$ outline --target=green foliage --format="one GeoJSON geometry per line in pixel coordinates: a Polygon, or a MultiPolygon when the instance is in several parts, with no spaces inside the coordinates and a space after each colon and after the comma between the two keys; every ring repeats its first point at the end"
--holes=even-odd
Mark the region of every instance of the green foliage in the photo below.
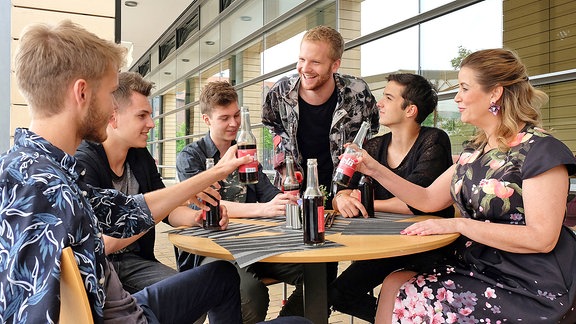
{"type": "MultiPolygon", "coordinates": [[[[176,137],[179,137],[187,135],[186,123],[183,123],[179,125],[177,130],[176,133],[176,137]]],[[[177,139],[176,142],[176,152],[181,152],[183,148],[187,145],[187,140],[185,139],[177,139]]]]}
{"type": "Polygon", "coordinates": [[[451,64],[454,69],[454,70],[458,70],[460,66],[461,61],[467,56],[472,53],[472,51],[467,49],[460,45],[458,47],[458,56],[456,57],[451,60],[451,64]]]}

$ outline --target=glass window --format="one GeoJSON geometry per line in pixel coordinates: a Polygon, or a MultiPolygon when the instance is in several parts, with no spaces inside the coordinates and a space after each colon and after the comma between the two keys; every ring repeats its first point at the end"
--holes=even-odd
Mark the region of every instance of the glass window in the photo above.
{"type": "Polygon", "coordinates": [[[361,46],[361,76],[367,76],[392,73],[400,71],[408,71],[413,72],[418,70],[418,27],[411,28],[371,42],[361,46]]]}
{"type": "Polygon", "coordinates": [[[481,49],[502,47],[502,0],[488,0],[422,24],[420,28],[420,69],[425,70],[453,70],[459,66],[452,66],[452,60],[458,57],[460,48],[469,51],[475,51],[481,49]],[[488,17],[493,17],[489,23],[476,17],[488,17]],[[452,26],[465,26],[465,28],[456,28],[452,26]]]}
{"type": "Polygon", "coordinates": [[[200,7],[200,27],[203,28],[205,27],[215,19],[218,15],[220,13],[219,9],[220,3],[219,5],[219,0],[208,0],[210,1],[205,1],[200,7]]]}
{"type": "Polygon", "coordinates": [[[263,15],[262,0],[252,0],[247,2],[237,10],[230,14],[226,19],[221,22],[221,32],[220,36],[221,40],[221,48],[225,49],[243,39],[258,29],[262,27],[263,23],[263,15]]]}
{"type": "Polygon", "coordinates": [[[189,45],[178,54],[176,59],[177,73],[177,78],[179,79],[195,68],[199,65],[200,58],[199,49],[199,42],[194,43],[189,45]]]}
{"type": "Polygon", "coordinates": [[[292,9],[300,4],[304,2],[304,0],[264,0],[264,11],[265,23],[268,23],[292,9]]]}
{"type": "Polygon", "coordinates": [[[219,26],[217,26],[201,37],[199,45],[200,45],[200,64],[201,64],[214,57],[220,53],[219,28],[219,26]]]}

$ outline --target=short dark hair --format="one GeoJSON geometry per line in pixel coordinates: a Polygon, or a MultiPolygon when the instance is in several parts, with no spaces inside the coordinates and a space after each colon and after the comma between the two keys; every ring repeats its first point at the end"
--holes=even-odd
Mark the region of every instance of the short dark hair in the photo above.
{"type": "Polygon", "coordinates": [[[213,81],[205,85],[200,95],[200,107],[201,113],[210,116],[212,115],[212,112],[215,106],[226,106],[230,104],[238,101],[238,95],[236,91],[232,85],[226,81],[213,81]]]}
{"type": "Polygon", "coordinates": [[[411,104],[417,105],[418,113],[415,121],[420,124],[436,109],[438,101],[437,90],[429,81],[420,75],[409,73],[397,73],[395,74],[390,74],[387,78],[388,82],[393,81],[405,87],[401,95],[404,100],[402,107],[404,109],[411,104]]]}

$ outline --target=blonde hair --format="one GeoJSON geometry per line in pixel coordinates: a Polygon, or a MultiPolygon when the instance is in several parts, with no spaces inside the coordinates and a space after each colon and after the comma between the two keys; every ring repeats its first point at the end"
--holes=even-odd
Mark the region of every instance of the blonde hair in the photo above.
{"type": "Polygon", "coordinates": [[[307,41],[320,42],[324,42],[330,45],[330,58],[335,61],[341,59],[344,51],[344,40],[342,36],[339,32],[332,28],[327,26],[320,25],[311,29],[307,31],[303,37],[302,42],[307,41]]]}
{"type": "MultiPolygon", "coordinates": [[[[504,49],[487,49],[475,52],[466,57],[460,64],[461,68],[466,67],[474,71],[475,79],[486,93],[498,86],[503,86],[503,92],[501,98],[495,103],[501,106],[499,113],[502,117],[495,134],[500,149],[505,150],[509,149],[508,140],[515,135],[522,123],[541,127],[541,108],[548,100],[548,95],[542,91],[535,88],[530,84],[526,67],[514,52],[504,49]]],[[[472,141],[475,146],[480,146],[487,141],[487,136],[481,128],[472,141]]]]}
{"type": "Polygon", "coordinates": [[[16,78],[19,89],[30,105],[33,113],[43,117],[48,117],[60,112],[64,104],[67,87],[75,80],[80,78],[93,82],[97,88],[100,80],[110,68],[117,70],[121,68],[124,64],[125,49],[119,45],[101,38],[66,19],[55,26],[44,24],[37,24],[25,28],[21,37],[19,49],[15,59],[16,78]],[[43,111],[37,111],[41,107],[43,111]]]}

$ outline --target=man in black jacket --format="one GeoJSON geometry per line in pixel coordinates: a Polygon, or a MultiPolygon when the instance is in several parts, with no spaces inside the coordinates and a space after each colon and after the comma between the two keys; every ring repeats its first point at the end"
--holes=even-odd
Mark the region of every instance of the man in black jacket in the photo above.
{"type": "MultiPolygon", "coordinates": [[[[148,133],[155,125],[151,117],[152,109],[148,99],[153,84],[143,79],[138,73],[124,72],[119,74],[119,87],[113,94],[119,105],[107,127],[107,138],[102,144],[93,142],[83,141],[76,153],[77,160],[86,167],[85,181],[90,185],[102,188],[114,188],[126,194],[146,193],[165,187],[154,159],[146,148],[148,133]]],[[[132,294],[148,286],[177,273],[174,269],[157,261],[154,255],[155,231],[151,230],[146,233],[126,239],[120,239],[104,236],[106,253],[113,264],[125,289],[132,294]]],[[[180,206],[173,211],[163,220],[173,226],[198,226],[202,212],[191,209],[186,206],[180,206]]],[[[227,215],[220,222],[222,227],[227,227],[227,215]]]]}

